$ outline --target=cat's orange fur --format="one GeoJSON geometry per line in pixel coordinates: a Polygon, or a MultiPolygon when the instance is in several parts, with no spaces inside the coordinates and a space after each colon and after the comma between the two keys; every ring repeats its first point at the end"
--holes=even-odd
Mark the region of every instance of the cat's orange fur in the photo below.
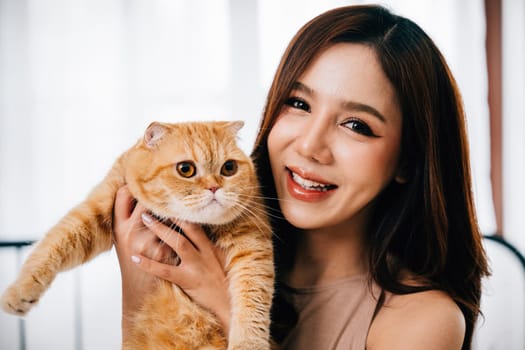
{"type": "Polygon", "coordinates": [[[134,197],[157,217],[197,222],[206,226],[211,238],[226,252],[225,270],[228,278],[232,309],[230,333],[227,337],[223,334],[217,320],[212,314],[195,304],[177,287],[168,282],[159,280],[158,289],[146,298],[141,310],[133,320],[129,339],[123,345],[123,349],[269,349],[269,313],[273,290],[273,256],[270,227],[260,195],[253,162],[236,146],[236,134],[243,122],[198,122],[174,124],[152,123],[141,140],[118,159],[106,177],[91,193],[86,200],[73,209],[45,235],[27,259],[16,281],[6,290],[1,299],[3,309],[22,316],[37,302],[59,272],[80,265],[113,246],[113,208],[116,191],[126,183],[134,197]],[[177,173],[176,165],[183,161],[192,161],[198,171],[194,177],[186,178],[177,173]],[[220,171],[226,160],[234,160],[237,165],[236,174],[225,176],[220,171]],[[212,187],[217,188],[215,201],[210,201],[212,187]],[[207,207],[197,213],[192,208],[199,205],[207,207]]]}

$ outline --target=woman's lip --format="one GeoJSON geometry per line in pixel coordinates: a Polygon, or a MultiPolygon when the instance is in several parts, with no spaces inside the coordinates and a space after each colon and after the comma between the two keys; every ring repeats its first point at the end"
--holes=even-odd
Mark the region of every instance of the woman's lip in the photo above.
{"type": "Polygon", "coordinates": [[[332,195],[334,191],[337,187],[333,186],[324,191],[309,189],[303,187],[293,180],[293,176],[291,171],[287,171],[286,176],[286,185],[288,193],[294,198],[306,202],[315,202],[320,201],[332,195]]]}
{"type": "Polygon", "coordinates": [[[298,175],[302,178],[308,180],[316,182],[325,185],[334,185],[317,175],[309,172],[307,172],[301,168],[293,166],[287,166],[286,169],[290,172],[296,173],[298,175]]]}

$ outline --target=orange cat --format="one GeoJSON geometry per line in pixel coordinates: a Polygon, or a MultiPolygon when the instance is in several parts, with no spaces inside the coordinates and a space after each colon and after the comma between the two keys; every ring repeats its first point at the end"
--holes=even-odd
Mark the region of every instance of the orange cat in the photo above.
{"type": "Polygon", "coordinates": [[[145,300],[141,310],[133,321],[132,337],[123,345],[123,349],[269,349],[269,313],[273,290],[273,255],[270,226],[260,195],[253,162],[236,146],[236,135],[243,122],[196,122],[175,124],[153,123],[148,127],[143,138],[117,160],[106,177],[91,193],[86,200],[70,211],[57,225],[52,228],[35,248],[25,263],[16,281],[6,290],[1,299],[2,306],[8,312],[23,316],[37,302],[59,272],[79,265],[112,247],[113,237],[113,208],[116,191],[126,183],[134,197],[157,217],[174,221],[178,218],[203,224],[213,241],[226,252],[225,269],[228,278],[232,309],[230,333],[227,337],[222,333],[217,320],[212,314],[192,302],[181,290],[170,283],[159,280],[158,289],[145,300]]]}

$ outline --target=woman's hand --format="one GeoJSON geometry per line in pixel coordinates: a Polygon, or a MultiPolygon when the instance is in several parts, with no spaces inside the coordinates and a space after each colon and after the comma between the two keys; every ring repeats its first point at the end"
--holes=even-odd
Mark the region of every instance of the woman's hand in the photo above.
{"type": "Polygon", "coordinates": [[[137,309],[145,294],[154,287],[155,276],[178,285],[191,299],[216,315],[221,323],[225,334],[229,334],[230,306],[228,287],[224,270],[224,253],[209,240],[204,231],[199,225],[183,222],[177,222],[184,235],[170,228],[151,217],[139,203],[133,210],[133,199],[125,186],[118,192],[115,207],[115,230],[117,251],[121,267],[123,290],[123,314],[131,315],[137,309]],[[178,257],[177,264],[166,264],[167,259],[175,253],[178,257]]]}
{"type": "Polygon", "coordinates": [[[167,264],[140,254],[133,255],[131,259],[143,271],[173,283],[180,287],[192,300],[215,314],[221,323],[225,334],[229,334],[230,308],[228,286],[224,270],[224,253],[209,240],[201,226],[187,222],[177,222],[177,226],[185,233],[183,234],[169,228],[146,213],[142,213],[143,222],[159,239],[167,244],[178,255],[177,264],[167,264]]]}

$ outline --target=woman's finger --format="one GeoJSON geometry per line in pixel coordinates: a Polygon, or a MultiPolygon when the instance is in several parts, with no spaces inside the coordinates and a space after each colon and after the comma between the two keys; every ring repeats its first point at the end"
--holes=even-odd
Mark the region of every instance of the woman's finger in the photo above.
{"type": "Polygon", "coordinates": [[[158,237],[144,225],[141,216],[147,209],[135,200],[126,185],[117,192],[115,203],[115,238],[118,253],[126,249],[125,254],[140,254],[163,261],[171,261],[174,255],[172,249],[168,246],[160,241],[158,237]]]}
{"type": "Polygon", "coordinates": [[[133,239],[141,228],[144,228],[140,215],[145,209],[132,195],[127,186],[123,186],[117,191],[115,199],[114,210],[114,225],[115,237],[116,239],[126,237],[132,235],[133,237],[128,238],[133,239]]]}
{"type": "Polygon", "coordinates": [[[182,221],[178,223],[179,228],[180,227],[187,237],[199,251],[204,252],[210,251],[212,247],[212,243],[210,239],[209,239],[201,225],[193,223],[186,221],[182,221]]]}
{"type": "Polygon", "coordinates": [[[114,212],[115,217],[119,220],[125,220],[129,218],[132,212],[135,205],[135,201],[129,190],[127,186],[122,186],[124,187],[119,188],[116,194],[114,212]]]}
{"type": "Polygon", "coordinates": [[[142,216],[142,220],[145,225],[162,241],[172,248],[181,259],[186,259],[191,258],[192,255],[198,251],[191,241],[188,240],[185,235],[181,234],[175,230],[174,230],[155,219],[149,214],[143,211],[142,216]]]}
{"type": "Polygon", "coordinates": [[[224,266],[225,262],[225,253],[220,248],[216,246],[208,236],[202,226],[198,224],[192,223],[187,221],[183,221],[178,224],[190,242],[192,242],[195,247],[202,257],[207,260],[212,260],[212,257],[220,262],[221,266],[224,266]]]}
{"type": "Polygon", "coordinates": [[[141,255],[132,255],[131,258],[132,262],[136,264],[141,270],[162,279],[178,285],[180,284],[180,279],[184,272],[178,269],[176,266],[159,262],[141,255]]]}

